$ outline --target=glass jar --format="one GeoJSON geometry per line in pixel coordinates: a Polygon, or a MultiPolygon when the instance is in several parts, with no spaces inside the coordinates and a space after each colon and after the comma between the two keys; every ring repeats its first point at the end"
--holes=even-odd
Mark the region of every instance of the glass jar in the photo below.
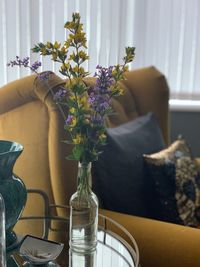
{"type": "Polygon", "coordinates": [[[77,190],[72,196],[70,200],[70,239],[69,244],[72,251],[81,252],[87,252],[95,250],[97,245],[98,216],[98,200],[96,195],[92,192],[91,185],[91,163],[79,163],[78,168],[77,186],[77,190]]]}

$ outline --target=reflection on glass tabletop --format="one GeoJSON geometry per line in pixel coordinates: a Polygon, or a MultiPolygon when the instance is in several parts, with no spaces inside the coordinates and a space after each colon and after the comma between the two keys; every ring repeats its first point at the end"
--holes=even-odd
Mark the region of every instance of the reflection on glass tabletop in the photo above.
{"type": "MultiPolygon", "coordinates": [[[[21,266],[35,266],[62,267],[66,266],[73,267],[139,267],[139,254],[136,242],[131,246],[123,239],[118,235],[115,234],[107,228],[107,218],[109,221],[109,218],[103,216],[103,224],[99,225],[98,236],[98,242],[97,249],[91,253],[83,254],[72,252],[69,248],[68,241],[69,237],[68,235],[69,223],[68,219],[56,216],[58,217],[44,218],[36,217],[26,218],[22,220],[19,220],[14,230],[15,230],[19,240],[19,244],[18,248],[8,253],[8,267],[21,266]],[[19,253],[20,241],[27,235],[31,235],[41,237],[58,243],[65,244],[61,253],[55,261],[51,261],[44,265],[37,265],[37,262],[31,265],[25,256],[20,263],[16,264],[17,260],[12,257],[13,252],[19,253]],[[37,232],[41,227],[41,233],[37,232]],[[35,233],[34,229],[38,229],[35,233]]],[[[131,242],[134,242],[133,237],[131,242]]]]}

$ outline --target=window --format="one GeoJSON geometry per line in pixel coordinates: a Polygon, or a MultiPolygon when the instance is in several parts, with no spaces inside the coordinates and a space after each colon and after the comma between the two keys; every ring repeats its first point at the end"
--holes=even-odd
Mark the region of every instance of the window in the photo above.
{"type": "MultiPolygon", "coordinates": [[[[88,43],[88,52],[91,59],[88,67],[90,72],[94,73],[95,67],[98,63],[105,66],[112,65],[120,61],[123,54],[125,46],[136,46],[136,58],[130,69],[154,65],[166,76],[171,90],[171,99],[188,100],[200,100],[200,0],[98,0],[99,1],[87,0],[1,0],[0,3],[0,74],[0,86],[10,81],[29,74],[28,70],[6,68],[6,63],[17,55],[21,57],[30,55],[31,60],[37,60],[39,55],[30,54],[30,49],[38,42],[52,41],[57,40],[62,42],[65,38],[64,23],[71,18],[72,12],[79,11],[81,15],[87,35],[88,43]]],[[[58,68],[55,64],[48,60],[43,59],[43,70],[52,70],[57,72],[58,68]]]]}

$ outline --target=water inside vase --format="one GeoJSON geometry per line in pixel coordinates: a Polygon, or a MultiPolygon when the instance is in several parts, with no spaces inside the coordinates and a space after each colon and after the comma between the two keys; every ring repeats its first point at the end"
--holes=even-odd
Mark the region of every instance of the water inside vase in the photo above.
{"type": "Polygon", "coordinates": [[[84,205],[77,205],[78,198],[76,194],[71,198],[71,214],[70,221],[71,219],[70,226],[70,246],[72,250],[80,252],[91,251],[92,251],[96,248],[97,242],[97,237],[98,217],[98,201],[96,195],[92,193],[89,201],[90,205],[88,207],[86,206],[82,203],[84,205]]]}

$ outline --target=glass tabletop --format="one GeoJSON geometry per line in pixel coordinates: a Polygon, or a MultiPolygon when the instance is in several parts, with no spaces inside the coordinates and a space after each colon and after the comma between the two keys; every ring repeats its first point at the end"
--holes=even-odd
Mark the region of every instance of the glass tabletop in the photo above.
{"type": "MultiPolygon", "coordinates": [[[[15,231],[18,237],[18,246],[15,250],[11,250],[8,254],[8,267],[18,266],[12,256],[13,252],[19,250],[20,243],[26,235],[32,235],[32,230],[34,226],[38,229],[41,228],[41,233],[34,234],[34,236],[42,237],[43,239],[45,233],[45,239],[58,242],[64,244],[63,250],[56,260],[45,265],[49,267],[57,266],[64,267],[64,266],[75,267],[137,267],[139,260],[139,253],[136,246],[134,248],[128,244],[125,240],[108,229],[106,225],[110,223],[113,224],[113,221],[106,217],[99,214],[99,220],[100,222],[98,232],[98,244],[96,250],[90,253],[84,254],[73,252],[69,249],[68,241],[69,239],[69,222],[68,218],[61,217],[57,216],[53,216],[48,218],[38,217],[23,218],[19,220],[16,226],[15,231]],[[22,231],[26,228],[26,232],[22,231]],[[45,229],[46,226],[49,229],[45,229]]],[[[35,266],[28,263],[22,266],[35,266]]],[[[136,244],[134,242],[134,247],[136,244]]]]}
{"type": "MultiPolygon", "coordinates": [[[[55,242],[58,243],[63,244],[63,249],[59,256],[54,260],[45,265],[38,265],[36,266],[61,267],[129,267],[139,267],[139,250],[136,242],[130,233],[121,225],[112,219],[101,214],[99,214],[98,239],[98,244],[96,250],[90,253],[82,254],[74,252],[69,249],[69,218],[70,210],[68,206],[62,205],[51,205],[47,196],[42,190],[31,189],[27,192],[34,195],[38,194],[42,197],[44,204],[44,213],[42,216],[34,215],[21,217],[17,223],[14,229],[17,236],[17,241],[11,249],[7,250],[7,267],[26,266],[32,266],[22,258],[19,255],[20,247],[22,242],[27,235],[30,235],[34,237],[41,238],[42,241],[47,239],[51,243],[55,242]],[[18,256],[20,257],[20,261],[18,261],[18,256]]],[[[37,246],[33,248],[37,251],[37,246]]]]}

